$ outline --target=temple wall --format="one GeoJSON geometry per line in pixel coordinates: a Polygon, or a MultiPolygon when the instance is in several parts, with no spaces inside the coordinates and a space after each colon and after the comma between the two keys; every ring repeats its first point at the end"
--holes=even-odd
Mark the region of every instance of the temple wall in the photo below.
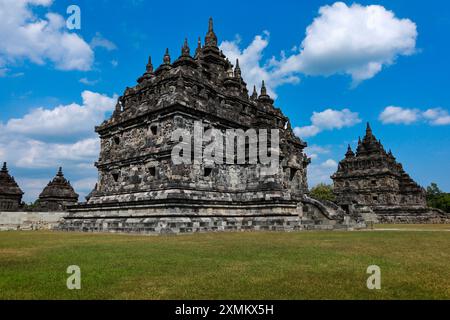
{"type": "Polygon", "coordinates": [[[54,229],[62,219],[68,213],[64,212],[51,212],[53,213],[45,212],[0,212],[0,231],[19,230],[35,230],[50,229],[54,229]]]}
{"type": "Polygon", "coordinates": [[[19,210],[21,199],[23,197],[19,196],[15,197],[14,196],[10,197],[6,196],[1,196],[0,194],[0,211],[15,211],[19,210]]]}
{"type": "MultiPolygon", "coordinates": [[[[173,128],[185,129],[190,132],[193,141],[194,123],[196,119],[172,114],[164,118],[145,121],[136,126],[125,128],[120,131],[107,133],[101,137],[101,149],[99,165],[99,182],[97,188],[97,198],[105,194],[116,194],[155,190],[169,188],[175,184],[179,187],[228,192],[258,191],[268,184],[279,189],[289,189],[291,193],[301,195],[307,187],[306,174],[306,167],[301,150],[297,154],[291,153],[280,166],[278,174],[266,177],[260,174],[263,167],[260,163],[243,165],[233,164],[218,164],[208,165],[203,161],[199,164],[195,163],[174,165],[170,156],[170,152],[173,147],[172,136],[173,128]],[[165,151],[169,152],[164,156],[160,155],[165,151]],[[133,161],[133,157],[138,159],[133,161]]],[[[204,129],[208,130],[212,126],[203,121],[204,129]]],[[[191,152],[194,153],[194,144],[192,143],[191,152]]],[[[203,147],[208,144],[211,142],[204,142],[203,147]]],[[[224,157],[226,151],[224,142],[224,157]]]]}

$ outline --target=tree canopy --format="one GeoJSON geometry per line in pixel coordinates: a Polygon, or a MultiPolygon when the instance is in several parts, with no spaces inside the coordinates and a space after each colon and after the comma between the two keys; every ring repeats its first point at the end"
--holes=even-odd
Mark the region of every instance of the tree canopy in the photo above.
{"type": "Polygon", "coordinates": [[[446,212],[450,212],[450,193],[446,193],[441,190],[440,189],[436,183],[431,183],[427,188],[427,203],[429,207],[437,208],[442,210],[446,212]]]}
{"type": "Polygon", "coordinates": [[[335,201],[335,196],[333,192],[333,186],[327,184],[321,183],[313,187],[310,191],[310,196],[318,200],[322,200],[335,201]]]}

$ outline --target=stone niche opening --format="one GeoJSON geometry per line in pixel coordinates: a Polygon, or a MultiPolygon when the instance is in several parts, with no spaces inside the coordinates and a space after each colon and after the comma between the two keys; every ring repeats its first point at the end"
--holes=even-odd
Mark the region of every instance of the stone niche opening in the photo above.
{"type": "Polygon", "coordinates": [[[114,181],[117,182],[118,182],[120,175],[120,173],[118,172],[113,172],[112,175],[114,181]]]}
{"type": "Polygon", "coordinates": [[[158,133],[158,126],[155,124],[150,126],[150,130],[152,134],[153,135],[157,135],[158,133]]]}
{"type": "Polygon", "coordinates": [[[292,180],[294,179],[296,175],[298,170],[293,168],[291,168],[290,171],[290,181],[294,181],[292,180]]]}
{"type": "Polygon", "coordinates": [[[210,177],[212,173],[212,168],[204,168],[204,177],[210,177]]]}
{"type": "Polygon", "coordinates": [[[118,145],[120,144],[120,137],[116,136],[113,138],[115,144],[118,145]]]}
{"type": "Polygon", "coordinates": [[[149,167],[148,170],[149,175],[154,178],[155,176],[156,178],[156,167],[149,167]]]}

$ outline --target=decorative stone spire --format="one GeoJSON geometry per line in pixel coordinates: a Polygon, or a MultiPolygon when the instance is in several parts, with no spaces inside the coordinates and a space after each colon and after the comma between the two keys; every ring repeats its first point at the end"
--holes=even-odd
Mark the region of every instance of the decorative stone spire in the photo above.
{"type": "Polygon", "coordinates": [[[255,84],[253,88],[253,94],[252,92],[251,98],[252,100],[256,100],[258,97],[258,95],[255,84]]]}
{"type": "Polygon", "coordinates": [[[8,173],[7,165],[5,161],[0,171],[0,205],[1,211],[14,211],[18,210],[21,205],[21,202],[23,193],[13,177],[8,173]]]}
{"type": "Polygon", "coordinates": [[[59,169],[55,177],[48,184],[43,190],[39,196],[39,206],[40,210],[44,210],[55,211],[64,210],[66,205],[72,205],[78,202],[78,194],[74,190],[70,183],[64,176],[60,166],[59,169]]]}
{"type": "Polygon", "coordinates": [[[261,87],[261,93],[258,99],[258,101],[259,101],[264,104],[273,104],[274,101],[273,101],[267,93],[267,90],[265,85],[265,81],[263,79],[261,87]]]}
{"type": "Polygon", "coordinates": [[[183,57],[187,57],[190,56],[190,50],[187,39],[186,37],[183,45],[182,48],[182,55],[183,57]]]}
{"type": "Polygon", "coordinates": [[[262,81],[261,92],[261,96],[267,96],[267,90],[265,85],[265,81],[263,79],[262,81]]]}
{"type": "Polygon", "coordinates": [[[212,17],[210,17],[209,22],[208,31],[205,38],[205,46],[210,46],[217,47],[217,37],[213,29],[213,21],[212,17]]]}
{"type": "Polygon", "coordinates": [[[241,70],[239,64],[239,59],[236,59],[236,66],[234,72],[234,76],[239,79],[241,78],[241,70]]]}
{"type": "Polygon", "coordinates": [[[166,50],[163,60],[164,64],[169,65],[171,63],[171,59],[169,54],[169,50],[167,47],[166,50]]]}
{"type": "Polygon", "coordinates": [[[200,55],[202,47],[201,40],[201,39],[202,38],[198,37],[197,47],[195,53],[195,57],[198,57],[200,55]]]}
{"type": "Polygon", "coordinates": [[[351,148],[350,144],[349,143],[348,148],[346,154],[345,153],[346,158],[354,157],[355,154],[354,153],[351,148]]]}
{"type": "Polygon", "coordinates": [[[151,60],[151,56],[149,56],[148,62],[146,68],[146,73],[148,74],[152,74],[153,72],[153,65],[151,60]]]}
{"type": "Polygon", "coordinates": [[[366,132],[366,136],[371,136],[373,135],[371,127],[370,128],[370,124],[371,123],[367,122],[366,132]]]}

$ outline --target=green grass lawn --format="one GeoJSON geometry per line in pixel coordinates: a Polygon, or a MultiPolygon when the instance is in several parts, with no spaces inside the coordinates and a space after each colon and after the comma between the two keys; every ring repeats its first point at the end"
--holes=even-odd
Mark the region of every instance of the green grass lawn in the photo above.
{"type": "Polygon", "coordinates": [[[0,232],[0,299],[450,299],[450,232],[444,230],[450,227],[435,226],[432,230],[427,231],[432,226],[408,226],[413,229],[422,228],[426,231],[304,232],[290,233],[219,233],[176,236],[142,236],[107,234],[93,234],[46,232],[0,232]],[[77,265],[81,267],[82,289],[70,291],[66,287],[66,268],[70,265],[77,265]],[[368,290],[366,286],[366,268],[374,264],[381,267],[382,290],[368,290]]]}

